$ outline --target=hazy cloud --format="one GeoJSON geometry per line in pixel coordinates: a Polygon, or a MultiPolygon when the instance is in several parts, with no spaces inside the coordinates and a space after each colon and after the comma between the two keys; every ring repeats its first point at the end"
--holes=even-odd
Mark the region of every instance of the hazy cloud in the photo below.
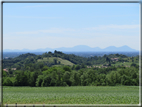
{"type": "Polygon", "coordinates": [[[56,36],[54,37],[58,36],[62,37],[63,36],[70,36],[72,38],[84,38],[88,37],[86,38],[98,37],[111,36],[111,35],[115,36],[115,37],[120,35],[123,34],[125,36],[139,36],[139,25],[101,25],[103,26],[99,26],[88,28],[80,28],[76,29],[72,28],[52,28],[40,30],[31,31],[15,32],[12,34],[22,35],[26,36],[26,35],[30,36],[34,35],[35,37],[35,35],[39,36],[37,35],[43,36],[47,36],[48,33],[48,36],[56,36]]]}
{"type": "Polygon", "coordinates": [[[31,31],[19,32],[15,32],[15,34],[34,34],[47,33],[64,33],[70,31],[72,32],[76,30],[75,29],[65,28],[49,28],[51,29],[43,30],[31,31]]]}
{"type": "Polygon", "coordinates": [[[100,25],[100,26],[88,28],[84,28],[87,30],[113,30],[111,29],[116,30],[120,30],[125,29],[123,30],[128,29],[137,29],[141,26],[139,25],[100,25]]]}
{"type": "Polygon", "coordinates": [[[39,32],[46,33],[63,33],[69,31],[75,31],[75,29],[65,28],[50,28],[52,29],[44,30],[39,30],[39,32]]]}
{"type": "Polygon", "coordinates": [[[39,19],[61,19],[63,17],[45,17],[33,16],[16,16],[4,15],[4,17],[15,18],[27,18],[34,19],[32,18],[39,19]]]}

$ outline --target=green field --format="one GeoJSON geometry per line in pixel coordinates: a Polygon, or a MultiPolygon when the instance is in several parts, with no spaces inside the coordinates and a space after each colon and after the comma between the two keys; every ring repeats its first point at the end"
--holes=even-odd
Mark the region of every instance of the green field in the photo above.
{"type": "Polygon", "coordinates": [[[139,104],[139,87],[137,86],[83,86],[65,87],[12,87],[4,86],[3,89],[3,103],[6,104],[16,104],[14,103],[21,104],[139,104]]]}

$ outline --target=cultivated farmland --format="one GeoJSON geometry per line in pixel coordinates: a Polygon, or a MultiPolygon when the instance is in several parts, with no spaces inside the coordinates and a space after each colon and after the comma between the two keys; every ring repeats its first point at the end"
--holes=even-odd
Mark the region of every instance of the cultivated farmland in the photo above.
{"type": "Polygon", "coordinates": [[[139,87],[137,86],[81,86],[63,87],[12,87],[4,86],[3,89],[3,103],[6,104],[16,104],[14,103],[21,104],[139,104],[139,87]]]}

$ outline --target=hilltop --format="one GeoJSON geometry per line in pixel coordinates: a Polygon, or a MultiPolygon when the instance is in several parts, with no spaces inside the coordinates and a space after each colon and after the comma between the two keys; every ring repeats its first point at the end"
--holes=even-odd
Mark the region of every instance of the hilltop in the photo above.
{"type": "Polygon", "coordinates": [[[77,56],[73,54],[66,54],[55,50],[54,53],[50,52],[41,54],[43,55],[37,55],[30,53],[23,54],[18,56],[19,57],[4,59],[3,62],[3,68],[12,68],[23,69],[21,68],[28,69],[24,67],[26,66],[30,66],[43,65],[43,66],[45,65],[49,67],[57,65],[56,66],[66,65],[70,66],[77,65],[96,66],[109,65],[109,66],[114,65],[124,65],[129,66],[134,62],[138,64],[138,56],[136,57],[129,57],[125,55],[119,54],[113,54],[105,55],[101,57],[99,56],[85,57],[77,56]],[[115,61],[113,60],[113,58],[117,58],[119,60],[115,61]]]}

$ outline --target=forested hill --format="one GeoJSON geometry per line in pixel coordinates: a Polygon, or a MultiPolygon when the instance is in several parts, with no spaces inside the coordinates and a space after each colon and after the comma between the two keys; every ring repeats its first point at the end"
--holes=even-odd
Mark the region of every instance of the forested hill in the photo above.
{"type": "Polygon", "coordinates": [[[113,58],[117,58],[120,60],[117,62],[129,62],[133,63],[135,61],[137,64],[138,62],[139,57],[138,56],[136,57],[128,57],[125,55],[119,54],[115,54],[105,55],[102,57],[98,56],[100,57],[95,56],[93,57],[89,57],[89,58],[77,56],[73,54],[65,54],[59,51],[56,51],[55,49],[54,53],[50,52],[46,53],[44,53],[41,55],[37,55],[30,53],[23,54],[17,57],[13,58],[4,59],[3,62],[3,68],[16,68],[20,69],[26,65],[32,66],[30,65],[35,64],[43,64],[49,66],[49,67],[55,65],[71,65],[76,64],[81,65],[81,64],[89,66],[103,64],[107,64],[112,65],[110,64],[114,64],[117,63],[111,60],[113,58]]]}
{"type": "Polygon", "coordinates": [[[12,67],[16,67],[17,69],[17,67],[29,64],[41,63],[45,63],[43,64],[48,66],[49,66],[49,67],[53,65],[57,65],[58,63],[58,65],[62,64],[61,62],[65,61],[63,62],[67,61],[73,64],[80,64],[84,62],[84,64],[87,60],[88,59],[84,57],[80,57],[72,54],[65,54],[61,52],[55,51],[53,52],[55,53],[50,52],[46,53],[44,53],[41,55],[36,55],[31,53],[23,54],[17,57],[13,58],[4,59],[3,62],[3,68],[12,67]]]}
{"type": "Polygon", "coordinates": [[[101,57],[97,57],[97,56],[87,58],[78,56],[71,54],[65,54],[61,52],[57,51],[54,51],[54,53],[49,52],[41,55],[36,55],[31,53],[23,54],[17,57],[13,58],[4,59],[3,62],[3,85],[8,86],[76,86],[99,85],[138,85],[139,83],[139,56],[133,57],[128,57],[124,55],[120,54],[115,54],[105,55],[101,57]]]}

